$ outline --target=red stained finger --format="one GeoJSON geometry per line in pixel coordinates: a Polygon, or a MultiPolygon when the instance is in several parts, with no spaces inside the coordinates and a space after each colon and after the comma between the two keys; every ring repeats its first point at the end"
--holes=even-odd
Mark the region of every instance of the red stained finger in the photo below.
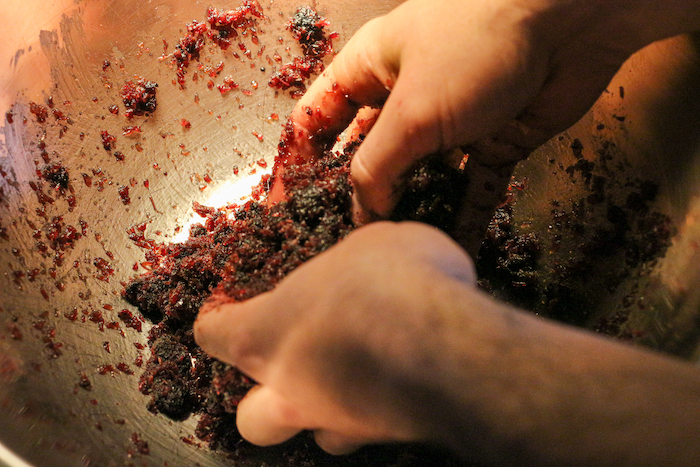
{"type": "Polygon", "coordinates": [[[280,142],[273,172],[273,180],[268,199],[272,203],[284,200],[284,187],[280,181],[280,177],[285,167],[318,157],[335,143],[340,133],[346,129],[355,118],[359,109],[365,105],[378,107],[385,101],[393,84],[395,73],[388,65],[397,61],[386,55],[390,50],[376,46],[381,31],[374,20],[368,23],[354,36],[324,72],[316,80],[297,104],[284,128],[280,142]]]}

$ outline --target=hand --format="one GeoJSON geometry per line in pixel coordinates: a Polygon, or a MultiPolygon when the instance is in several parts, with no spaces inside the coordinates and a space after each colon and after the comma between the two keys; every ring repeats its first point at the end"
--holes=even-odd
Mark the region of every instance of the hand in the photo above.
{"type": "Polygon", "coordinates": [[[260,383],[238,404],[237,423],[241,436],[258,445],[281,443],[303,429],[314,430],[318,444],[330,453],[343,454],[363,444],[390,441],[416,441],[440,444],[478,465],[606,465],[614,458],[621,465],[696,465],[700,455],[700,373],[695,366],[548,321],[497,302],[474,287],[474,272],[470,259],[447,236],[423,224],[378,222],[358,229],[340,243],[296,269],[273,290],[240,304],[214,300],[206,303],[193,327],[198,344],[213,356],[234,365],[260,383]]]}
{"type": "Polygon", "coordinates": [[[330,453],[344,453],[366,443],[389,441],[413,441],[429,439],[421,412],[432,405],[437,394],[419,387],[441,347],[433,342],[441,327],[460,328],[450,325],[452,318],[444,305],[450,301],[452,287],[473,289],[475,277],[471,261],[457,245],[436,229],[417,223],[376,223],[357,230],[330,250],[313,259],[292,273],[273,291],[239,304],[210,302],[204,306],[195,324],[195,337],[200,346],[211,355],[234,365],[260,383],[239,404],[236,421],[242,436],[255,444],[266,445],[282,442],[303,429],[315,430],[317,443],[330,453]]]}
{"type": "MultiPolygon", "coordinates": [[[[434,153],[449,153],[456,148],[463,148],[471,155],[467,168],[473,181],[466,196],[470,211],[487,213],[464,229],[482,231],[500,200],[515,163],[551,137],[575,123],[596,100],[625,59],[642,45],[689,28],[692,8],[680,1],[656,5],[651,2],[526,0],[409,0],[387,15],[371,21],[358,31],[298,103],[290,117],[291,136],[287,135],[276,174],[287,164],[319,155],[345,129],[363,105],[382,110],[369,115],[371,129],[352,162],[357,220],[388,216],[398,198],[402,176],[417,160],[434,153]]],[[[284,198],[282,183],[272,184],[271,201],[284,198]]]]}

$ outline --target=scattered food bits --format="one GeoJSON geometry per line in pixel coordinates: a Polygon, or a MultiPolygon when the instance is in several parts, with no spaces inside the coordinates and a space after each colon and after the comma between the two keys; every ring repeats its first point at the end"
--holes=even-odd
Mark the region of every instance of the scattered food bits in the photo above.
{"type": "Polygon", "coordinates": [[[87,375],[83,372],[82,371],[79,375],[78,387],[79,387],[87,391],[91,391],[92,389],[92,385],[90,380],[87,375]]]}
{"type": "Polygon", "coordinates": [[[149,443],[141,439],[137,433],[133,433],[131,436],[131,440],[135,447],[138,453],[142,455],[150,455],[149,443]]]}
{"type": "Polygon", "coordinates": [[[23,335],[21,331],[17,325],[13,323],[9,323],[8,326],[10,333],[10,335],[11,339],[15,340],[20,341],[23,339],[23,335]]]}
{"type": "Polygon", "coordinates": [[[156,93],[157,83],[152,82],[139,77],[136,81],[130,80],[125,83],[121,90],[121,96],[126,109],[125,114],[126,118],[131,118],[135,116],[143,116],[154,112],[157,106],[156,93]]]}
{"type": "MultiPolygon", "coordinates": [[[[305,91],[306,87],[305,83],[312,74],[322,72],[324,68],[322,59],[333,52],[332,41],[338,35],[334,33],[325,36],[325,27],[330,24],[326,19],[320,16],[312,8],[304,7],[299,9],[287,26],[294,38],[300,43],[303,53],[303,57],[294,57],[291,62],[284,65],[270,78],[269,85],[274,88],[286,90],[292,87],[297,88],[297,91],[305,91]]],[[[281,62],[279,55],[275,53],[274,60],[281,62]]]]}
{"type": "Polygon", "coordinates": [[[48,115],[48,110],[43,106],[30,101],[29,105],[29,109],[31,114],[35,115],[36,119],[38,123],[45,123],[47,119],[48,115]]]}
{"type": "Polygon", "coordinates": [[[138,332],[142,332],[142,324],[141,320],[128,310],[124,309],[118,313],[118,317],[124,324],[128,328],[134,329],[138,332]]]}
{"type": "Polygon", "coordinates": [[[140,126],[125,126],[127,127],[123,127],[123,135],[129,137],[143,133],[142,132],[142,130],[140,126]]]}
{"type": "Polygon", "coordinates": [[[94,259],[93,264],[97,269],[97,272],[93,274],[95,278],[102,281],[109,282],[109,277],[114,274],[114,270],[111,266],[109,262],[103,258],[99,257],[94,259]]]}
{"type": "Polygon", "coordinates": [[[117,369],[123,373],[127,375],[133,375],[134,371],[130,368],[128,364],[124,363],[118,363],[116,366],[117,369]]]}
{"type": "Polygon", "coordinates": [[[116,147],[116,137],[112,135],[109,134],[107,130],[102,130],[101,133],[101,138],[102,144],[104,148],[106,151],[110,151],[116,147]]]}
{"type": "MultiPolygon", "coordinates": [[[[237,89],[239,86],[233,79],[231,76],[224,78],[223,83],[217,86],[218,91],[219,90],[221,94],[225,94],[230,91],[234,89],[237,89]]],[[[213,86],[213,81],[212,84],[213,86]]]]}
{"type": "Polygon", "coordinates": [[[312,74],[323,71],[323,63],[317,59],[305,57],[294,57],[293,61],[284,65],[276,72],[272,76],[269,81],[269,86],[282,90],[286,90],[291,87],[295,87],[300,89],[305,90],[305,82],[309,79],[312,74]]]}
{"type": "Polygon", "coordinates": [[[63,190],[68,189],[70,181],[68,170],[59,162],[48,164],[41,170],[41,176],[48,181],[49,181],[54,189],[63,190]]]}
{"type": "Polygon", "coordinates": [[[126,205],[130,204],[131,200],[129,194],[129,187],[123,185],[118,188],[118,192],[121,200],[124,205],[126,205]]]}

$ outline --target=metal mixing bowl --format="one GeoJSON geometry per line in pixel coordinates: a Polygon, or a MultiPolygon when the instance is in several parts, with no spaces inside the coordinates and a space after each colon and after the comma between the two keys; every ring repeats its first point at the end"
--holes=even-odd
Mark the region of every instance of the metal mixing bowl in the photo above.
{"type": "MultiPolygon", "coordinates": [[[[145,222],[147,238],[171,242],[188,229],[193,201],[206,204],[239,198],[272,163],[281,124],[295,102],[284,92],[276,93],[266,85],[278,52],[284,61],[298,50],[283,25],[301,4],[284,0],[266,2],[263,6],[269,19],[261,23],[260,45],[243,38],[253,57],[236,59],[232,51],[204,50],[201,63],[206,66],[226,63],[221,76],[210,78],[218,84],[223,76],[232,75],[241,88],[224,95],[208,87],[206,69],[195,83],[190,70],[185,91],[174,84],[175,72],[160,55],[172,52],[188,21],[205,19],[207,6],[230,7],[238,6],[186,0],[56,0],[49,5],[37,0],[10,1],[0,7],[0,25],[6,43],[0,51],[0,170],[0,408],[0,464],[45,466],[82,465],[228,465],[226,457],[181,440],[191,436],[195,421],[176,423],[146,411],[146,399],[138,390],[137,357],[148,353],[136,347],[146,343],[146,334],[124,326],[116,316],[121,309],[132,309],[119,297],[124,282],[143,269],[143,251],[128,238],[127,229],[145,222]],[[119,86],[136,75],[158,82],[158,109],[152,116],[135,118],[143,132],[132,137],[122,136],[125,116],[110,114],[108,106],[120,103],[119,86]],[[45,183],[41,189],[53,202],[40,197],[31,185],[40,182],[36,171],[44,166],[43,156],[69,170],[69,190],[61,196],[45,183]],[[64,225],[84,230],[72,245],[56,245],[64,255],[57,265],[51,247],[43,254],[37,242],[48,244],[49,224],[58,215],[64,225]],[[42,125],[29,111],[29,101],[47,106],[48,97],[71,120],[57,120],[51,113],[42,125]],[[101,130],[117,136],[117,150],[124,154],[124,162],[102,147],[101,130]],[[135,373],[102,371],[105,365],[128,364],[135,373]],[[138,439],[149,442],[149,455],[138,452],[138,439]],[[88,377],[91,388],[81,387],[81,375],[88,377]],[[119,190],[129,186],[129,204],[119,190]],[[191,123],[189,130],[180,125],[183,118],[191,123]],[[72,209],[67,196],[76,196],[72,209]],[[12,124],[4,115],[11,109],[12,124]]],[[[572,129],[544,146],[518,169],[517,177],[529,181],[515,208],[523,229],[548,233],[552,198],[574,199],[583,189],[549,162],[554,158],[565,167],[573,161],[571,142],[578,137],[590,159],[603,142],[614,143],[624,174],[660,183],[655,208],[669,215],[677,229],[671,247],[642,276],[632,275],[613,291],[593,290],[596,317],[616,308],[622,292],[633,290],[637,305],[630,316],[640,334],[639,343],[688,358],[695,358],[699,326],[700,232],[700,102],[693,96],[700,83],[697,42],[690,37],[661,42],[635,56],[618,75],[592,111],[572,129]]],[[[341,1],[312,2],[339,33],[338,48],[367,20],[389,10],[395,2],[341,1]]],[[[545,270],[568,253],[562,250],[547,256],[540,267],[545,270]]]]}

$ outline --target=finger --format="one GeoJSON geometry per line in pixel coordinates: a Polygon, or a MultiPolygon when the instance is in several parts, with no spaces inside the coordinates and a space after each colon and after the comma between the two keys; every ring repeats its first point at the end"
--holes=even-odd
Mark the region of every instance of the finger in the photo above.
{"type": "Polygon", "coordinates": [[[269,356],[276,347],[277,332],[274,327],[266,326],[260,317],[269,306],[268,301],[268,294],[262,294],[244,302],[232,302],[225,298],[213,297],[203,305],[194,324],[194,334],[195,340],[200,347],[211,356],[235,366],[252,378],[259,381],[264,379],[263,371],[269,356]]]}
{"type": "Polygon", "coordinates": [[[374,125],[380,113],[380,109],[369,107],[366,106],[360,109],[352,122],[348,128],[348,141],[350,142],[357,141],[362,136],[366,136],[374,125]]]}
{"type": "Polygon", "coordinates": [[[314,437],[317,444],[325,451],[334,455],[345,455],[353,452],[360,448],[363,444],[367,444],[369,441],[362,442],[361,440],[343,435],[332,431],[324,430],[318,430],[314,432],[314,437]]]}
{"type": "Polygon", "coordinates": [[[302,430],[304,426],[299,426],[299,419],[298,412],[284,399],[266,386],[256,386],[241,400],[237,408],[236,421],[238,429],[242,437],[251,443],[262,446],[267,446],[281,443],[293,437],[302,430]]]}
{"type": "Polygon", "coordinates": [[[355,155],[351,163],[351,171],[355,188],[356,203],[369,213],[369,218],[387,218],[399,198],[402,178],[417,161],[430,154],[438,152],[442,147],[442,140],[438,117],[434,104],[430,104],[430,98],[421,96],[413,92],[415,86],[411,76],[406,74],[401,76],[394,87],[374,125],[355,155]]]}
{"type": "Polygon", "coordinates": [[[395,48],[382,39],[381,17],[367,23],[356,33],[328,67],[314,82],[296,105],[284,129],[279,146],[279,152],[273,172],[274,177],[268,198],[273,203],[284,199],[284,188],[279,181],[285,167],[317,157],[334,144],[338,136],[353,120],[361,107],[367,105],[376,107],[382,105],[389,93],[396,73],[393,68],[398,61],[395,57],[395,48]]]}

